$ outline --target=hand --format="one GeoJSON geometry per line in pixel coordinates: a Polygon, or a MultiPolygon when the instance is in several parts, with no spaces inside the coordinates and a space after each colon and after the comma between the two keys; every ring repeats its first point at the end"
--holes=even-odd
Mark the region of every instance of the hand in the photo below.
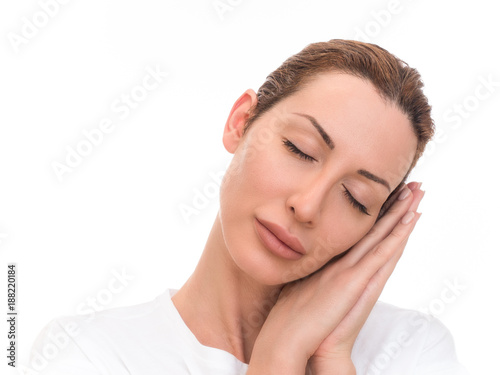
{"type": "Polygon", "coordinates": [[[411,233],[421,214],[414,214],[424,194],[414,182],[407,186],[414,189],[404,200],[396,200],[389,210],[357,244],[353,246],[347,254],[335,262],[328,264],[318,272],[284,286],[276,303],[269,314],[256,342],[255,352],[265,354],[269,358],[274,351],[286,349],[287,353],[280,352],[280,358],[292,358],[297,368],[297,374],[303,374],[307,364],[316,374],[329,365],[329,374],[333,373],[332,364],[337,363],[343,366],[352,365],[350,358],[354,342],[396,265],[411,233]],[[409,222],[402,222],[403,217],[412,217],[412,212],[414,216],[409,222]]]}
{"type": "MultiPolygon", "coordinates": [[[[412,225],[398,224],[402,207],[394,205],[389,210],[385,217],[375,224],[369,233],[351,249],[350,254],[346,256],[352,266],[369,253],[369,248],[376,249],[377,243],[383,246],[383,240],[387,246],[393,246],[393,250],[387,249],[382,250],[393,254],[389,261],[380,268],[371,278],[361,295],[352,308],[333,331],[323,341],[310,359],[310,366],[316,367],[334,360],[349,358],[356,338],[380,295],[389,277],[392,273],[400,257],[412,230],[421,214],[418,214],[412,225]]],[[[415,212],[424,194],[417,186],[417,183],[411,183],[408,188],[412,189],[412,201],[408,211],[415,212]]]]}

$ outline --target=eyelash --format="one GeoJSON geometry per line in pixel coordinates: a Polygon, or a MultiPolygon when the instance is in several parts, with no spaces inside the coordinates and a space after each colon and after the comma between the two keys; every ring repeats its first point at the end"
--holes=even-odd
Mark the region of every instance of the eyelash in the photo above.
{"type": "Polygon", "coordinates": [[[352,205],[356,208],[361,212],[366,215],[371,216],[368,212],[365,206],[358,202],[351,194],[343,184],[345,190],[344,191],[344,195],[348,198],[352,205]]]}
{"type": "Polygon", "coordinates": [[[317,160],[308,155],[304,153],[293,144],[293,143],[286,139],[285,140],[284,138],[283,143],[290,151],[299,155],[299,157],[309,161],[314,161],[317,160]]]}
{"type": "MultiPolygon", "coordinates": [[[[301,158],[308,161],[315,161],[316,159],[304,153],[299,149],[290,141],[287,139],[283,139],[283,144],[292,152],[296,154],[301,158]]],[[[344,194],[348,199],[351,204],[363,214],[371,216],[368,212],[365,206],[358,202],[352,195],[347,188],[343,184],[344,190],[344,194]]]]}

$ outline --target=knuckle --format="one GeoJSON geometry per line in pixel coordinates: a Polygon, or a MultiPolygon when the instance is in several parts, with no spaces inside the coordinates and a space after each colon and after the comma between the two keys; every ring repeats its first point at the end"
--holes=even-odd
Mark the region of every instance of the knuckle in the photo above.
{"type": "Polygon", "coordinates": [[[393,230],[390,234],[389,236],[395,240],[399,243],[400,243],[404,242],[406,238],[406,234],[401,231],[395,230],[393,230]]]}
{"type": "Polygon", "coordinates": [[[396,213],[398,210],[398,206],[396,204],[392,204],[387,210],[386,212],[388,216],[389,215],[396,213]]]}
{"type": "Polygon", "coordinates": [[[360,289],[364,288],[365,281],[362,275],[354,268],[350,268],[343,271],[339,276],[338,281],[339,285],[342,285],[343,289],[353,293],[357,293],[360,289]]]}
{"type": "Polygon", "coordinates": [[[373,254],[375,257],[384,258],[386,257],[387,252],[386,247],[382,244],[378,244],[373,250],[373,254]]]}
{"type": "MultiPolygon", "coordinates": [[[[397,201],[395,204],[391,205],[388,209],[387,214],[391,215],[395,215],[401,212],[406,206],[405,204],[406,202],[397,201]]],[[[407,200],[409,200],[408,197],[407,200]]]]}
{"type": "Polygon", "coordinates": [[[366,237],[371,238],[377,238],[381,236],[381,231],[377,226],[373,226],[366,235],[366,237]]]}

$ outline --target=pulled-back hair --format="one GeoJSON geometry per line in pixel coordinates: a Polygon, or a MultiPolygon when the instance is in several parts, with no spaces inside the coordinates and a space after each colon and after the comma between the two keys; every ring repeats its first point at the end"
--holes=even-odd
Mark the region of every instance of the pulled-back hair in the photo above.
{"type": "Polygon", "coordinates": [[[374,44],[350,40],[333,39],[329,41],[310,44],[298,53],[290,57],[278,68],[269,75],[257,92],[258,102],[252,110],[244,128],[244,134],[254,121],[280,101],[301,89],[303,85],[320,73],[335,72],[350,74],[371,82],[382,97],[386,100],[394,104],[407,116],[411,123],[418,141],[415,156],[401,183],[395,188],[380,211],[379,218],[383,215],[388,207],[393,194],[404,184],[409,174],[424,151],[426,145],[433,135],[435,130],[434,123],[431,117],[431,108],[426,97],[423,92],[423,83],[418,71],[384,49],[374,44]]]}

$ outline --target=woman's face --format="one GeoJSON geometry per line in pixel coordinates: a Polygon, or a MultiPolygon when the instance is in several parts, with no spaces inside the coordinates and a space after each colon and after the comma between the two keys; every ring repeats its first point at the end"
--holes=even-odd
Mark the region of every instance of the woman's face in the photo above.
{"type": "Polygon", "coordinates": [[[224,145],[234,156],[221,185],[219,217],[225,245],[229,254],[239,268],[251,277],[267,285],[278,285],[306,276],[317,270],[333,257],[348,249],[362,238],[374,224],[381,207],[391,192],[403,179],[415,154],[417,140],[409,120],[397,107],[381,98],[372,84],[352,75],[336,73],[325,73],[317,76],[297,92],[281,101],[255,121],[242,137],[242,130],[249,110],[256,102],[255,92],[248,90],[233,107],[224,131],[224,145]],[[289,257],[279,255],[269,244],[280,244],[259,222],[275,224],[296,238],[302,245],[305,254],[293,254],[289,257]]]}

